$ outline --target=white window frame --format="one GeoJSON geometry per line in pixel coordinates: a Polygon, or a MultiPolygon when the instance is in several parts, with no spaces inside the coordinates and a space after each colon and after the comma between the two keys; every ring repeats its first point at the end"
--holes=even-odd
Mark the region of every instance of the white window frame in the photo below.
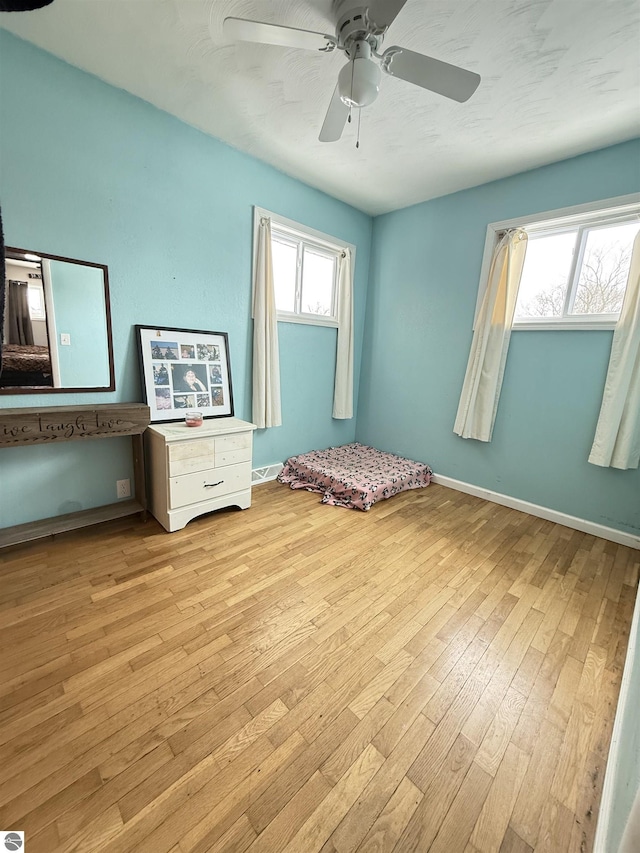
{"type": "MultiPolygon", "coordinates": [[[[563,228],[582,231],[589,227],[627,221],[640,217],[640,192],[627,195],[492,223],[487,226],[487,230],[474,321],[475,327],[482,299],[487,286],[491,262],[495,247],[505,231],[520,227],[532,236],[558,232],[563,228]]],[[[549,318],[514,320],[513,331],[547,330],[551,331],[570,330],[600,330],[615,329],[618,314],[602,315],[577,315],[565,316],[555,319],[549,318]]],[[[571,308],[571,301],[575,296],[575,279],[584,246],[583,238],[580,233],[579,251],[573,259],[565,303],[565,311],[571,308]]]]}
{"type": "Polygon", "coordinates": [[[39,281],[29,281],[28,284],[29,294],[37,292],[39,295],[39,308],[34,308],[29,298],[29,306],[30,316],[32,320],[46,320],[45,303],[45,296],[43,283],[40,279],[39,281]]]}
{"type": "Polygon", "coordinates": [[[257,237],[260,218],[267,217],[271,219],[272,231],[277,231],[278,235],[289,239],[298,245],[298,266],[296,295],[299,300],[303,272],[302,259],[302,249],[303,245],[326,255],[332,255],[336,257],[332,312],[330,316],[305,313],[277,311],[277,322],[284,322],[338,328],[339,281],[338,268],[339,257],[348,247],[352,254],[352,269],[355,263],[355,246],[337,238],[320,232],[268,210],[255,206],[253,218],[253,273],[252,280],[255,281],[255,272],[257,260],[257,237]]]}

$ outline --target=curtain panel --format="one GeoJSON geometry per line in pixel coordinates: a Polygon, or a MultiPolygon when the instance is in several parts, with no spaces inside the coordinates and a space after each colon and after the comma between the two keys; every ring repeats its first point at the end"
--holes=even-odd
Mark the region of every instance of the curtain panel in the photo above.
{"type": "Polygon", "coordinates": [[[515,229],[506,233],[499,242],[493,254],[487,285],[481,304],[475,328],[453,432],[460,436],[487,442],[491,440],[501,389],[518,291],[527,247],[527,235],[522,229],[515,229]]]}
{"type": "Polygon", "coordinates": [[[34,341],[33,328],[29,310],[28,283],[21,281],[7,281],[7,320],[8,326],[6,344],[33,345],[34,341]]]}
{"type": "Polygon", "coordinates": [[[338,325],[333,410],[332,417],[338,419],[349,419],[353,417],[353,381],[354,347],[353,288],[351,249],[346,248],[339,260],[338,276],[339,288],[338,325]]]}
{"type": "Polygon", "coordinates": [[[590,463],[605,467],[613,467],[625,470],[639,467],[640,461],[640,231],[634,242],[626,291],[619,319],[614,332],[602,403],[593,444],[589,458],[590,463]]]}
{"type": "Polygon", "coordinates": [[[258,428],[268,428],[282,425],[281,410],[278,334],[272,259],[271,222],[270,218],[262,217],[259,222],[259,227],[253,298],[254,329],[253,334],[253,370],[252,419],[258,428]]]}

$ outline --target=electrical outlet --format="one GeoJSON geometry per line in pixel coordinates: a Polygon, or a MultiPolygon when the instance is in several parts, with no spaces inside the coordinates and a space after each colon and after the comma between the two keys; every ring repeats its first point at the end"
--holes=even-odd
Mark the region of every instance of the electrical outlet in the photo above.
{"type": "Polygon", "coordinates": [[[126,498],[131,496],[130,480],[129,479],[125,479],[116,481],[117,491],[117,498],[126,498]]]}

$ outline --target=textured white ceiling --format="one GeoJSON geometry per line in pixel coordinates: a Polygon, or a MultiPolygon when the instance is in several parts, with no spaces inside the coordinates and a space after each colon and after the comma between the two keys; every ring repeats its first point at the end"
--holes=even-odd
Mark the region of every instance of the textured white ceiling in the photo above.
{"type": "Polygon", "coordinates": [[[339,52],[327,54],[246,43],[227,44],[222,34],[222,20],[229,15],[334,33],[333,0],[55,0],[50,7],[31,13],[0,13],[0,26],[240,149],[371,214],[381,213],[631,138],[640,135],[640,3],[636,0],[409,0],[385,36],[384,47],[400,45],[473,70],[482,76],[480,87],[467,103],[459,104],[384,74],[378,101],[361,112],[360,149],[355,148],[355,125],[349,125],[338,143],[319,143],[318,134],[345,56],[339,52]]]}

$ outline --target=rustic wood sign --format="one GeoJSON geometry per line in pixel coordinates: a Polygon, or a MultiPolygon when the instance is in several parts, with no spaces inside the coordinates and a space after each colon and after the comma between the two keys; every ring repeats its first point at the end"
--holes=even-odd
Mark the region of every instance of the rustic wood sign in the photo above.
{"type": "Polygon", "coordinates": [[[149,424],[150,417],[149,406],[137,403],[87,405],[71,407],[55,407],[0,409],[0,447],[19,446],[57,441],[65,441],[141,434],[149,424]]]}

